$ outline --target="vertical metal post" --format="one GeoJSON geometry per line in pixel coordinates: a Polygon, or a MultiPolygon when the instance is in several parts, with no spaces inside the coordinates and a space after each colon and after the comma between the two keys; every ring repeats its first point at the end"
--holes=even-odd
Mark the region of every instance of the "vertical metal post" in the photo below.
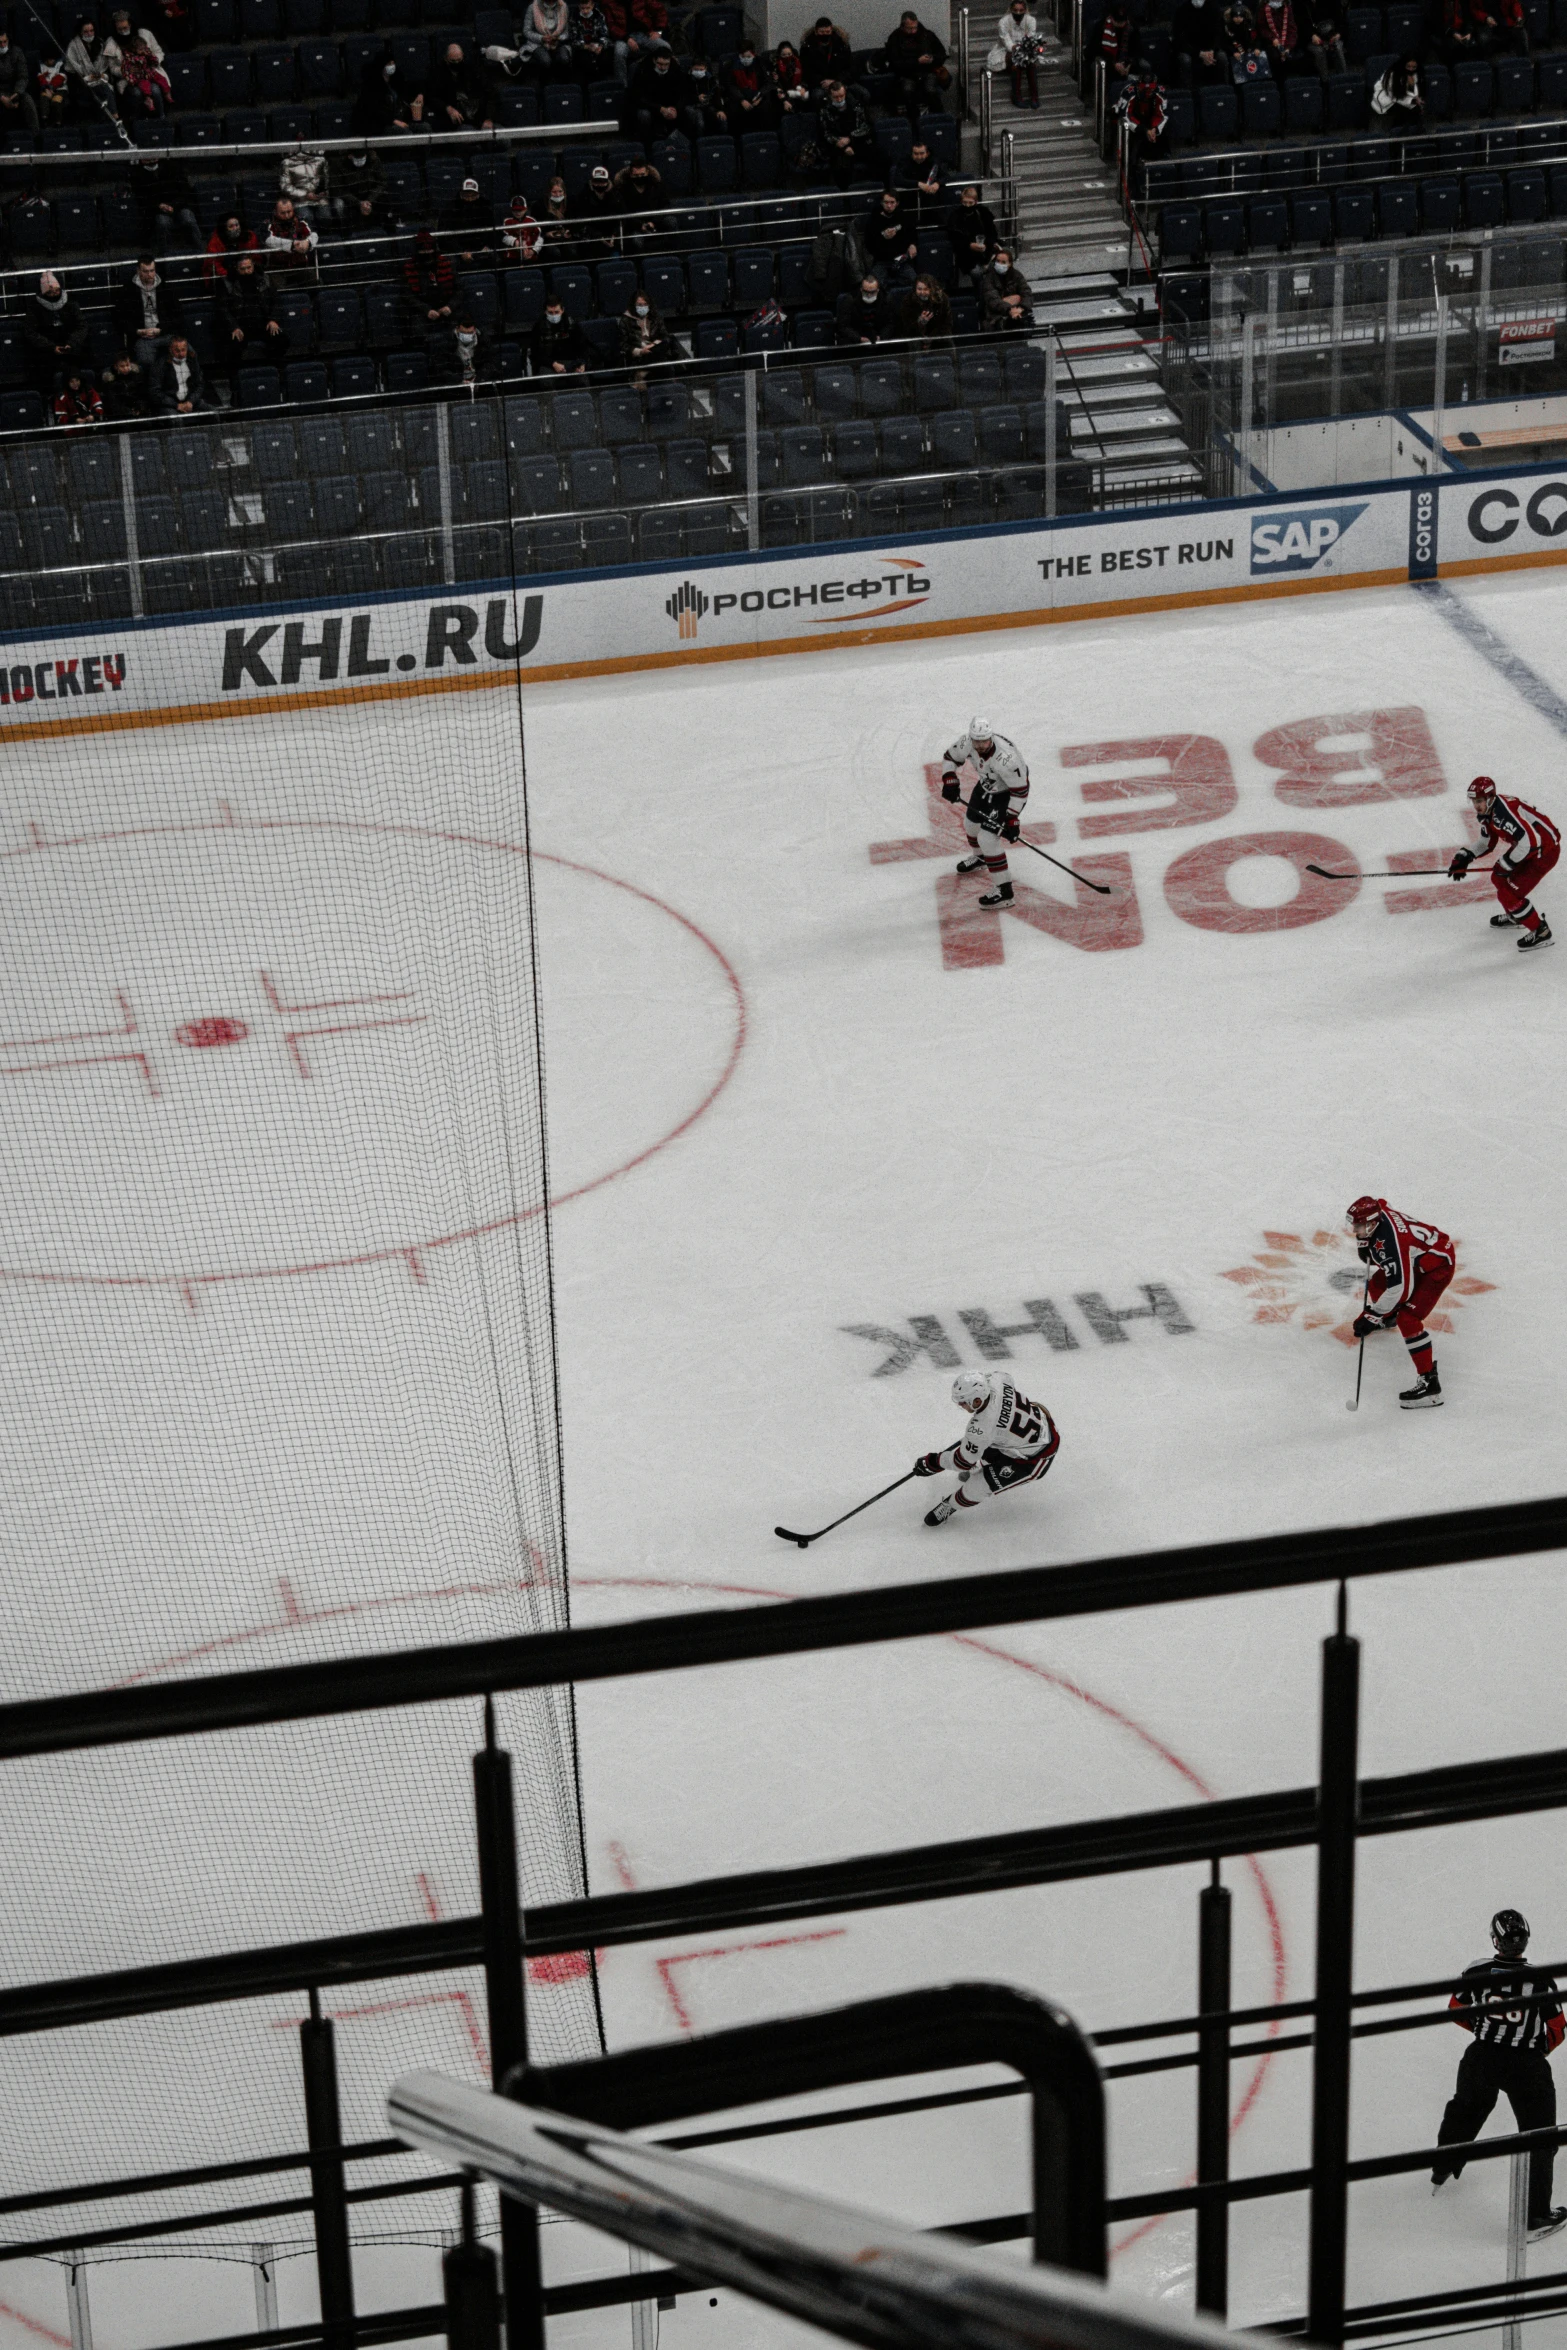
{"type": "Polygon", "coordinates": [[[1267,456],[1264,469],[1270,482],[1275,479],[1273,440],[1276,418],[1276,370],[1279,341],[1278,327],[1280,270],[1276,264],[1266,272],[1267,304],[1263,402],[1264,406],[1264,424],[1267,435],[1267,456]]]}
{"type": "Polygon", "coordinates": [[[1479,287],[1473,330],[1476,400],[1484,400],[1487,394],[1489,337],[1491,318],[1491,290],[1493,247],[1488,241],[1481,249],[1479,264],[1479,287]]]}
{"type": "MultiPolygon", "coordinates": [[[[1337,423],[1342,403],[1342,356],[1343,350],[1345,265],[1341,258],[1335,261],[1333,273],[1329,398],[1329,414],[1337,423]]],[[[1337,433],[1335,428],[1335,481],[1338,477],[1337,460],[1337,433]]]]}
{"type": "Polygon", "coordinates": [[[469,2182],[460,2189],[461,2240],[444,2252],[442,2266],[448,2350],[500,2350],[500,2297],[494,2254],[477,2239],[475,2219],[475,2190],[469,2182]]]}
{"type": "Polygon", "coordinates": [[[1347,1595],[1339,1585],[1337,1630],[1324,1642],[1318,1812],[1317,1915],[1307,2336],[1317,2345],[1338,2346],[1343,2340],[1347,2230],[1354,1904],[1358,1794],[1359,1643],[1347,1634],[1347,1595]]]}
{"type": "Polygon", "coordinates": [[[88,2270],[84,2254],[77,2250],[67,2255],[66,2278],[71,2350],[94,2350],[88,2291],[88,2270]]]}
{"type": "Polygon", "coordinates": [[[1236,439],[1236,477],[1235,494],[1242,497],[1252,495],[1251,460],[1252,414],[1254,397],[1252,315],[1248,311],[1240,322],[1240,379],[1236,439]]]}
{"type": "Polygon", "coordinates": [[[1434,363],[1432,416],[1433,472],[1439,473],[1445,469],[1444,447],[1448,324],[1448,303],[1446,295],[1438,294],[1436,298],[1437,319],[1434,363]]]}
{"type": "MultiPolygon", "coordinates": [[[[1526,2273],[1530,2154],[1514,2153],[1510,2161],[1508,2232],[1507,2237],[1506,2280],[1509,2285],[1522,2284],[1526,2273]]],[[[1502,2350],[1522,2350],[1522,2328],[1516,2315],[1502,2327],[1502,2350]]]]}
{"type": "Polygon", "coordinates": [[[326,2350],[351,2350],[354,2338],[354,2304],[333,2024],[321,2014],[319,1994],[310,1990],[310,2015],[300,2026],[307,2137],[321,2319],[326,2350]]]}
{"type": "Polygon", "coordinates": [[[991,141],[992,79],[989,69],[982,69],[979,79],[979,135],[981,174],[986,178],[990,177],[992,168],[991,141]]]}
{"type": "Polygon", "coordinates": [[[757,377],[754,370],[748,368],[743,376],[746,489],[746,520],[748,548],[754,553],[760,546],[757,377]]]}
{"type": "MultiPolygon", "coordinates": [[[[485,1699],[485,1749],[473,1758],[477,1840],[492,2085],[498,2089],[509,2072],[527,2059],[524,1967],[510,1755],[496,1748],[493,1701],[485,1699]]],[[[503,2195],[500,2202],[502,2275],[508,2350],[543,2350],[545,2340],[538,2221],[535,2208],[503,2195]]]]}
{"type": "Polygon", "coordinates": [[[1399,292],[1399,255],[1395,252],[1388,260],[1388,283],[1385,334],[1385,379],[1384,383],[1385,405],[1390,410],[1397,406],[1397,365],[1400,319],[1399,292]]]}
{"type": "MultiPolygon", "coordinates": [[[[443,581],[448,585],[454,584],[455,578],[451,460],[448,405],[443,402],[435,404],[437,470],[443,581]]],[[[508,557],[515,575],[514,551],[508,548],[508,557]]]]}
{"type": "Polygon", "coordinates": [[[141,618],[144,613],[143,585],[140,565],[131,435],[123,432],[119,439],[120,476],[128,570],[129,595],[133,617],[141,618]]]}
{"type": "Polygon", "coordinates": [[[1045,394],[1047,413],[1047,430],[1045,476],[1045,510],[1047,518],[1054,519],[1057,513],[1058,445],[1057,373],[1058,367],[1058,340],[1054,330],[1048,333],[1045,346],[1045,394]]]}
{"type": "Polygon", "coordinates": [[[257,2332],[277,2331],[279,2325],[276,2282],[275,2248],[270,2244],[256,2244],[251,2247],[257,2332]]]}
{"type": "MultiPolygon", "coordinates": [[[[659,2332],[659,2305],[656,2299],[649,2297],[631,2302],[632,2350],[658,2350],[659,2332]]],[[[633,2244],[628,2247],[630,2272],[634,2276],[649,2270],[653,2264],[652,2255],[643,2247],[633,2244]]]]}
{"type": "MultiPolygon", "coordinates": [[[[1228,2180],[1230,2124],[1230,2029],[1226,2020],[1200,2023],[1198,2045],[1197,2178],[1202,2185],[1228,2180]]],[[[1231,2005],[1231,1892],[1221,1883],[1218,1859],[1213,1860],[1211,1882],[1200,1894],[1198,2011],[1201,2018],[1226,2018],[1231,2005]]],[[[1222,2320],[1227,2313],[1228,2204],[1220,2198],[1199,2204],[1196,2227],[1196,2307],[1222,2320]]]]}
{"type": "Polygon", "coordinates": [[[969,118],[970,80],[970,12],[964,5],[956,10],[956,35],[958,120],[965,123],[969,118]]]}

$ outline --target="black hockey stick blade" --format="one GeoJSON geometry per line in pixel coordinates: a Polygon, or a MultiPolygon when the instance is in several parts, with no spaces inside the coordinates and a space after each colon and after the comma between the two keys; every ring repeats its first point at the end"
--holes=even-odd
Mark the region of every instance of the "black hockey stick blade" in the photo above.
{"type": "Polygon", "coordinates": [[[859,1514],[919,1473],[911,1469],[887,1486],[824,1527],[806,1535],[777,1525],[774,1530],[775,1535],[803,1549],[852,1517],[859,1514]]]}
{"type": "Polygon", "coordinates": [[[1113,894],[1109,885],[1099,884],[1020,836],[1015,845],[1024,847],[1065,873],[1082,885],[1099,894],[1113,894]]]}
{"type": "Polygon", "coordinates": [[[1450,878],[1447,868],[1433,869],[1414,869],[1408,872],[1394,872],[1389,869],[1374,869],[1368,872],[1336,872],[1308,862],[1306,870],[1322,878],[1337,882],[1356,881],[1369,878],[1450,878]]]}

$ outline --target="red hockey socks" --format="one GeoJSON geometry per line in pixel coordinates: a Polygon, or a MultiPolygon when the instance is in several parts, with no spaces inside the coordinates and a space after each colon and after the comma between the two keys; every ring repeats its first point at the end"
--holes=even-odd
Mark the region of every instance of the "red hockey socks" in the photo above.
{"type": "Polygon", "coordinates": [[[1414,1371],[1421,1378],[1428,1377],[1434,1369],[1434,1352],[1428,1334],[1422,1329],[1417,1335],[1406,1335],[1406,1344],[1414,1371]]]}

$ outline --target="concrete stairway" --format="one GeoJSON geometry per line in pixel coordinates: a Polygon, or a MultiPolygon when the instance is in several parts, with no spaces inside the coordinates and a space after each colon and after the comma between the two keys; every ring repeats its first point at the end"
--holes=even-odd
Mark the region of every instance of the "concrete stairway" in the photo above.
{"type": "Polygon", "coordinates": [[[992,83],[994,157],[999,167],[1001,132],[1011,130],[1018,193],[1020,266],[1031,279],[1102,272],[1126,264],[1127,230],[1117,202],[1112,167],[1101,159],[1071,73],[1069,52],[1051,39],[1038,71],[1040,110],[1013,109],[1007,77],[997,74],[992,83]]]}

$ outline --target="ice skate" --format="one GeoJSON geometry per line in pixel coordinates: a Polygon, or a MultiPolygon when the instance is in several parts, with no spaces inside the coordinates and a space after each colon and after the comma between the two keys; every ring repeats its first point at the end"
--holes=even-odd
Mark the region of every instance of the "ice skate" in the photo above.
{"type": "Polygon", "coordinates": [[[1434,1369],[1418,1380],[1415,1386],[1408,1390],[1400,1392],[1399,1401],[1402,1408],[1408,1410],[1438,1407],[1442,1405],[1443,1398],[1437,1373],[1434,1369]]]}
{"type": "Polygon", "coordinates": [[[978,902],[982,908],[992,908],[1013,904],[1013,889],[1010,879],[1004,879],[998,885],[996,889],[982,894],[978,902]]]}
{"type": "Polygon", "coordinates": [[[1527,2232],[1530,2241],[1538,2241],[1555,2233],[1567,2224],[1567,2206],[1552,2208],[1543,2218],[1529,2221],[1527,2232]]]}
{"type": "Polygon", "coordinates": [[[1517,943],[1519,952],[1529,952],[1547,946],[1554,941],[1549,924],[1542,919],[1537,929],[1532,932],[1526,932],[1517,943]]]}
{"type": "Polygon", "coordinates": [[[983,852],[975,851],[960,859],[956,866],[957,874],[964,875],[972,873],[980,869],[985,865],[986,860],[983,852]]]}
{"type": "Polygon", "coordinates": [[[954,1515],[958,1506],[958,1496],[954,1493],[941,1499],[925,1516],[924,1523],[929,1527],[938,1527],[954,1515]]]}
{"type": "Polygon", "coordinates": [[[1499,911],[1490,916],[1490,926],[1499,929],[1504,929],[1516,927],[1516,921],[1513,915],[1504,911],[1499,911]]]}

